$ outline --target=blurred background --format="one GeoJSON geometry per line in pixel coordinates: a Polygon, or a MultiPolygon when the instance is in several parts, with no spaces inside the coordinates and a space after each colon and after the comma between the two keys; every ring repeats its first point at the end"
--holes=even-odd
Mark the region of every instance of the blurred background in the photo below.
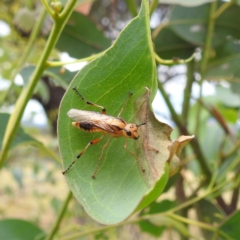
{"type": "MultiPolygon", "coordinates": [[[[239,140],[240,72],[239,68],[240,58],[240,2],[236,1],[178,0],[166,0],[158,2],[154,0],[151,5],[151,18],[150,22],[155,53],[163,60],[157,62],[159,89],[152,106],[158,119],[174,127],[173,139],[179,135],[189,133],[197,136],[198,146],[197,150],[201,151],[208,170],[206,172],[193,145],[183,153],[184,171],[170,179],[168,187],[158,202],[167,201],[169,208],[172,202],[182,203],[195,194],[204,186],[203,181],[220,172],[225,176],[225,180],[229,178],[233,184],[220,188],[221,191],[197,205],[194,212],[188,209],[183,215],[209,223],[218,223],[226,217],[238,211],[239,207],[239,140]],[[200,218],[198,209],[207,209],[200,218]],[[215,209],[210,218],[207,214],[210,209],[215,209]],[[194,59],[185,62],[191,55],[194,59]],[[174,117],[175,112],[181,121],[174,117]]],[[[51,55],[49,60],[71,62],[77,59],[84,59],[80,62],[46,69],[38,83],[33,95],[26,108],[16,137],[13,142],[6,162],[1,172],[0,197],[0,220],[17,219],[26,220],[32,230],[43,234],[50,231],[69,191],[65,178],[61,175],[62,167],[58,151],[57,128],[58,109],[62,97],[68,85],[77,72],[88,63],[88,57],[101,52],[110,47],[121,31],[137,13],[140,7],[141,1],[121,0],[100,0],[96,1],[78,1],[74,11],[63,31],[51,55]],[[75,21],[74,26],[70,21],[75,21]]],[[[28,83],[29,77],[33,71],[45,46],[53,24],[52,18],[43,11],[42,1],[14,0],[1,0],[0,5],[0,137],[1,143],[11,113],[24,85],[28,83]],[[33,42],[30,36],[38,24],[41,25],[33,42]]],[[[134,224],[113,228],[106,231],[75,239],[192,239],[172,224],[159,224],[146,223],[134,224]]],[[[79,231],[80,226],[85,230],[102,226],[88,217],[81,206],[72,199],[65,215],[57,240],[73,231],[79,231]]],[[[189,232],[199,232],[197,239],[209,239],[214,235],[189,226],[189,232]]],[[[67,1],[61,1],[64,7],[67,1]]],[[[153,209],[158,205],[153,205],[149,209],[153,209]]],[[[18,227],[19,222],[13,222],[18,227]]]]}

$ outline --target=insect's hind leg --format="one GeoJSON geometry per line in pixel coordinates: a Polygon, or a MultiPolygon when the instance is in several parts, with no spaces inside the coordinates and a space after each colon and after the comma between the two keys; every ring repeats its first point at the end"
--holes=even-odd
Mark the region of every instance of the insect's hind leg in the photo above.
{"type": "Polygon", "coordinates": [[[143,173],[145,172],[145,169],[144,169],[142,164],[139,160],[136,155],[127,148],[128,144],[128,140],[126,138],[126,142],[124,146],[125,150],[129,153],[135,158],[143,173]]]}
{"type": "Polygon", "coordinates": [[[102,114],[106,114],[106,109],[102,106],[96,104],[86,100],[80,93],[76,88],[77,87],[73,87],[73,89],[84,102],[89,105],[97,107],[102,109],[102,114]]]}
{"type": "Polygon", "coordinates": [[[102,150],[101,154],[98,160],[98,163],[95,170],[93,175],[92,176],[93,179],[97,178],[96,177],[96,175],[100,166],[100,163],[103,155],[104,149],[108,146],[110,139],[111,138],[109,138],[103,147],[102,150]]]}
{"type": "Polygon", "coordinates": [[[92,141],[88,143],[84,149],[80,152],[81,153],[77,155],[75,159],[69,166],[66,170],[61,173],[64,175],[70,170],[70,169],[74,164],[85,152],[89,146],[97,143],[106,135],[102,135],[100,138],[92,140],[92,141]]]}

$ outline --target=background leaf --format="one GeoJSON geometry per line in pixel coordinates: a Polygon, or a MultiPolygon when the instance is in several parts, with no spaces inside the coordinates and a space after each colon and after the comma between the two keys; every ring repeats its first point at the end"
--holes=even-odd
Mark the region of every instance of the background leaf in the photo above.
{"type": "Polygon", "coordinates": [[[38,239],[40,240],[45,238],[45,234],[41,229],[29,222],[23,220],[15,219],[8,219],[6,220],[0,220],[0,239],[17,240],[29,240],[38,239]]]}
{"type": "Polygon", "coordinates": [[[58,41],[56,46],[59,50],[67,52],[73,57],[77,58],[81,58],[86,57],[92,54],[97,53],[104,50],[110,46],[110,40],[104,37],[103,32],[97,29],[96,25],[85,16],[77,12],[73,12],[60,37],[58,41]]]}
{"type": "MultiPolygon", "coordinates": [[[[25,133],[23,129],[20,127],[12,144],[11,147],[12,148],[20,144],[28,142],[31,142],[40,143],[37,141],[29,135],[25,133]]],[[[10,117],[10,114],[4,113],[0,113],[0,149],[2,148],[2,144],[3,138],[5,132],[6,126],[10,117]]]]}
{"type": "Polygon", "coordinates": [[[239,239],[240,237],[240,228],[238,227],[237,227],[240,220],[240,212],[238,209],[233,215],[229,217],[226,221],[220,228],[220,230],[227,234],[227,235],[233,239],[239,239]]]}

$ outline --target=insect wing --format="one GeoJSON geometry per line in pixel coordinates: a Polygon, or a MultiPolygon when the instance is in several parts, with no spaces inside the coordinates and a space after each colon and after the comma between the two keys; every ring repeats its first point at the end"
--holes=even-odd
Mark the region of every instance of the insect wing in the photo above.
{"type": "Polygon", "coordinates": [[[109,124],[109,119],[112,119],[113,117],[96,112],[91,111],[87,111],[75,109],[71,109],[67,113],[70,118],[77,122],[82,122],[91,123],[98,128],[102,129],[109,132],[113,132],[114,131],[109,124]]]}
{"type": "Polygon", "coordinates": [[[72,109],[68,111],[67,115],[73,120],[77,122],[91,122],[93,118],[94,119],[97,119],[97,116],[95,115],[99,115],[98,113],[90,111],[85,111],[76,109],[72,109]]]}

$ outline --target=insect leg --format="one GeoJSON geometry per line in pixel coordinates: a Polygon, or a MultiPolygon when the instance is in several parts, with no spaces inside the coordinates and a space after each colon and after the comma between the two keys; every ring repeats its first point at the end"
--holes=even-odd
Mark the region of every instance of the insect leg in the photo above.
{"type": "Polygon", "coordinates": [[[92,178],[94,178],[95,180],[96,176],[96,175],[100,166],[100,162],[102,158],[104,150],[108,145],[110,140],[110,137],[103,147],[102,150],[101,154],[98,160],[98,163],[95,170],[93,176],[92,174],[92,178]]]}
{"type": "Polygon", "coordinates": [[[106,135],[102,135],[100,138],[92,140],[92,141],[88,143],[84,149],[83,149],[79,155],[77,155],[75,159],[66,170],[61,173],[63,174],[64,176],[73,165],[85,152],[89,146],[97,143],[106,135]]]}
{"type": "Polygon", "coordinates": [[[120,116],[122,113],[129,100],[133,94],[134,93],[129,92],[128,98],[127,99],[122,108],[117,117],[121,117],[120,116]]]}
{"type": "Polygon", "coordinates": [[[145,170],[142,165],[142,164],[139,160],[136,155],[127,148],[128,144],[128,139],[126,139],[126,143],[125,143],[124,147],[128,153],[130,153],[136,160],[142,171],[143,172],[145,172],[145,170]]]}
{"type": "Polygon", "coordinates": [[[106,109],[102,106],[96,104],[88,101],[84,98],[76,88],[77,87],[73,87],[73,89],[84,102],[89,105],[97,107],[102,109],[102,114],[106,114],[106,109]]]}
{"type": "Polygon", "coordinates": [[[142,138],[143,140],[143,144],[150,150],[154,151],[156,153],[160,152],[156,149],[150,146],[144,138],[142,138]]]}

